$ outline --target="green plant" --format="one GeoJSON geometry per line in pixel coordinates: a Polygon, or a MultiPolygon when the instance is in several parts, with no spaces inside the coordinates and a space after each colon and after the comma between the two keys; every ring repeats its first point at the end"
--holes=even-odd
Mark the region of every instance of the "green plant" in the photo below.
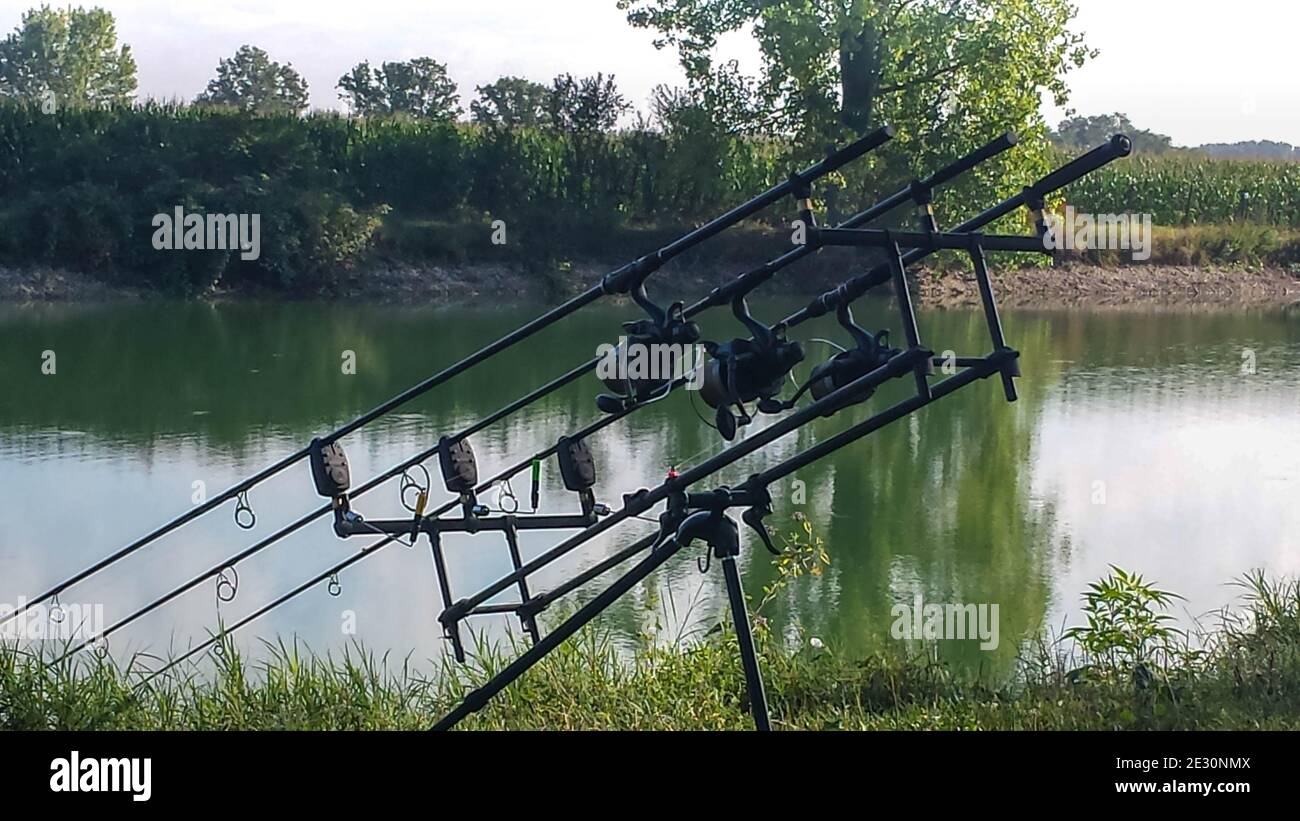
{"type": "Polygon", "coordinates": [[[1193,652],[1186,649],[1186,633],[1171,625],[1173,617],[1164,612],[1179,595],[1156,588],[1141,576],[1111,565],[1111,573],[1091,585],[1083,596],[1086,625],[1071,627],[1064,632],[1063,639],[1074,640],[1094,670],[1104,676],[1133,677],[1139,681],[1157,671],[1167,671],[1190,660],[1193,652]]]}
{"type": "Polygon", "coordinates": [[[763,588],[764,595],[753,612],[758,613],[794,580],[806,574],[819,578],[832,561],[822,538],[816,534],[810,521],[802,512],[795,512],[793,517],[800,527],[780,536],[781,554],[771,561],[779,576],[772,583],[763,588]]]}

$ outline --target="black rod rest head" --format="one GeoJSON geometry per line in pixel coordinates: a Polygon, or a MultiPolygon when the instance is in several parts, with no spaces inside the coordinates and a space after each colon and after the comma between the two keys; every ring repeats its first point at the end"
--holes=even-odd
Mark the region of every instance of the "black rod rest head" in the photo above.
{"type": "Polygon", "coordinates": [[[711,491],[685,494],[685,506],[689,509],[720,514],[733,507],[748,507],[742,517],[743,522],[755,531],[768,551],[778,556],[782,552],[776,548],[763,520],[772,513],[770,492],[766,486],[760,483],[758,475],[754,475],[734,489],[727,486],[721,486],[711,491]]]}
{"type": "Polygon", "coordinates": [[[688,515],[676,531],[676,542],[685,548],[697,539],[702,539],[712,548],[714,555],[720,558],[739,556],[739,529],[735,521],[720,510],[700,510],[688,515]]]}

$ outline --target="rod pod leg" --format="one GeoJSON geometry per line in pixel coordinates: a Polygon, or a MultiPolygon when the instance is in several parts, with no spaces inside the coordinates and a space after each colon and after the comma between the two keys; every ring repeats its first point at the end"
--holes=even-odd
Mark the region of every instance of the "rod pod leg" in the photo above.
{"type": "MultiPolygon", "coordinates": [[[[439,590],[444,610],[451,606],[452,601],[447,568],[440,536],[437,530],[433,529],[428,532],[431,551],[438,580],[439,590]]],[[[464,648],[460,634],[459,623],[448,626],[443,626],[444,637],[451,641],[455,658],[459,663],[464,663],[466,659],[464,648]]]]}
{"type": "MultiPolygon", "coordinates": [[[[1005,340],[999,314],[990,279],[984,249],[976,242],[971,248],[970,255],[974,266],[982,303],[994,350],[999,352],[1008,350],[1005,340]]],[[[1007,367],[1001,370],[1000,374],[1005,396],[1008,402],[1017,402],[1017,392],[1013,377],[1020,376],[1018,363],[1014,359],[1007,367]]]]}
{"type": "MultiPolygon", "coordinates": [[[[906,278],[906,267],[901,249],[897,243],[892,243],[886,251],[900,317],[910,351],[920,348],[920,335],[906,278]]],[[[930,390],[927,375],[932,372],[932,363],[928,359],[918,365],[914,372],[918,395],[926,399],[930,399],[930,390]]]]}
{"type": "Polygon", "coordinates": [[[482,709],[489,700],[611,605],[679,551],[680,546],[676,539],[670,538],[652,550],[650,554],[525,652],[490,680],[466,696],[462,703],[436,723],[430,730],[437,731],[449,730],[467,716],[482,709]]]}
{"type": "MultiPolygon", "coordinates": [[[[518,542],[518,531],[513,516],[507,518],[505,533],[514,571],[519,574],[518,587],[522,603],[528,603],[531,598],[525,575],[520,572],[522,568],[522,559],[518,542]]],[[[534,645],[539,641],[540,635],[535,615],[531,614],[525,615],[521,613],[520,618],[534,645]]]]}
{"type": "Polygon", "coordinates": [[[767,702],[742,586],[734,554],[720,556],[722,564],[733,620],[737,634],[742,665],[744,670],[751,711],[757,731],[771,731],[771,727],[767,702]]]}

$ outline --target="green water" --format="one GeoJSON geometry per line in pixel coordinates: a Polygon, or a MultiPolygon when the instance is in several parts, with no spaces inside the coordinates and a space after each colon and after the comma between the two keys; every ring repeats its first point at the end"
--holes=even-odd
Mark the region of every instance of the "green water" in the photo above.
{"type": "MultiPolygon", "coordinates": [[[[939,642],[938,652],[956,664],[1006,671],[1026,638],[1076,620],[1079,593],[1111,563],[1137,570],[1186,597],[1176,614],[1185,623],[1234,600],[1228,581],[1255,566],[1283,574],[1300,572],[1300,313],[1282,310],[1006,311],[1006,337],[1023,352],[1019,403],[1007,405],[995,380],[978,383],[810,467],[777,489],[773,530],[790,531],[801,511],[826,543],[833,562],[823,575],[796,580],[763,609],[777,631],[861,650],[890,641],[895,603],[995,603],[999,609],[999,647],[984,652],[971,640],[939,642]]],[[[191,506],[198,482],[213,494],[537,314],[541,305],[450,310],[337,304],[121,304],[0,309],[0,484],[7,515],[0,537],[0,603],[36,593],[191,506]],[[344,351],[356,352],[356,374],[342,373],[344,351]],[[41,370],[54,351],[55,373],[41,370]]],[[[299,636],[316,650],[338,650],[355,640],[419,663],[444,651],[434,617],[440,609],[430,557],[424,546],[380,550],[342,574],[339,596],[316,587],[241,631],[240,643],[256,653],[259,638],[299,636]]],[[[356,484],[593,355],[635,311],[631,306],[604,306],[582,312],[346,440],[356,484]]],[[[251,492],[256,528],[239,531],[228,505],[64,594],[63,602],[103,603],[109,623],[317,506],[305,463],[251,492]]],[[[114,655],[183,648],[358,550],[361,540],[340,541],[324,519],[241,564],[235,600],[220,604],[210,581],[110,639],[114,655]]],[[[593,437],[601,499],[617,508],[624,493],[659,482],[670,467],[698,463],[718,442],[684,392],[647,408],[593,437]]],[[[610,613],[606,623],[626,638],[658,623],[664,640],[713,625],[723,610],[721,573],[700,574],[696,547],[672,562],[610,613]]],[[[598,416],[591,376],[473,437],[485,477],[598,416]]],[[[808,426],[717,478],[732,483],[908,395],[901,380],[863,406],[808,426]]],[[[498,536],[446,536],[453,591],[462,596],[508,571],[508,553],[498,536]]],[[[921,312],[924,341],[937,351],[982,354],[988,347],[980,313],[921,312]]],[[[649,523],[635,522],[587,545],[533,579],[533,589],[547,589],[647,531],[649,523]]],[[[768,555],[751,539],[741,560],[747,587],[757,601],[776,576],[768,555]]],[[[368,517],[404,515],[394,482],[355,502],[368,517]]],[[[549,463],[543,473],[542,512],[570,512],[575,504],[549,463]]],[[[873,329],[893,321],[888,304],[864,305],[858,319],[873,329]]],[[[725,339],[737,330],[726,316],[705,315],[705,336],[725,339]]],[[[554,534],[523,534],[525,559],[554,545],[554,534]]],[[[819,322],[799,335],[845,340],[833,322],[819,322]]],[[[776,319],[798,303],[759,301],[755,313],[776,319]]],[[[497,637],[511,624],[504,616],[474,622],[497,637]]],[[[810,342],[810,361],[830,355],[830,348],[810,342]]],[[[513,486],[526,500],[526,473],[513,486]]]]}

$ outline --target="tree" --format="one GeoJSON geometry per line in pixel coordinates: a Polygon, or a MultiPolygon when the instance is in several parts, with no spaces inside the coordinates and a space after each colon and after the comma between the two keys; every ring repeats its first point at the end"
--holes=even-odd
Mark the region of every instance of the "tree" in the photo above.
{"type": "Polygon", "coordinates": [[[378,114],[403,114],[443,121],[451,121],[461,113],[456,85],[448,75],[446,66],[428,57],[423,57],[401,62],[384,62],[379,69],[372,69],[368,62],[362,62],[341,78],[336,87],[353,112],[362,116],[378,114]]]}
{"type": "Polygon", "coordinates": [[[658,47],[674,45],[693,91],[701,98],[724,82],[735,85],[734,72],[714,66],[712,53],[721,35],[751,26],[762,56],[762,73],[750,96],[714,93],[715,100],[734,109],[718,115],[747,124],[750,130],[799,136],[803,144],[818,148],[887,121],[923,141],[941,131],[953,143],[981,130],[975,124],[992,120],[1001,128],[1037,124],[1040,92],[1047,91],[1062,105],[1067,91],[1062,76],[1092,54],[1068,27],[1076,11],[1067,0],[705,0],[617,0],[632,25],[659,31],[658,47]]]}
{"type": "Polygon", "coordinates": [[[1136,151],[1140,153],[1164,153],[1172,149],[1171,137],[1144,129],[1137,129],[1126,114],[1117,112],[1109,115],[1079,116],[1067,111],[1067,119],[1061,121],[1052,137],[1057,142],[1069,148],[1080,150],[1095,146],[1113,134],[1122,132],[1129,136],[1136,151]]]}
{"type": "Polygon", "coordinates": [[[473,119],[480,124],[505,127],[518,127],[541,126],[548,122],[548,105],[550,90],[544,85],[517,77],[505,76],[490,84],[476,87],[479,99],[471,103],[470,108],[473,119]]]}
{"type": "Polygon", "coordinates": [[[367,60],[356,65],[346,74],[341,77],[335,87],[339,90],[339,97],[347,102],[350,109],[356,114],[365,115],[380,110],[382,103],[382,93],[375,79],[374,72],[367,60]]]}
{"type": "Polygon", "coordinates": [[[281,64],[272,60],[263,49],[243,44],[232,58],[221,60],[217,68],[217,76],[209,82],[205,92],[196,99],[196,103],[234,107],[244,111],[260,113],[299,113],[306,109],[308,102],[308,92],[306,83],[290,64],[281,64]]]}
{"type": "Polygon", "coordinates": [[[613,74],[607,78],[601,73],[591,77],[576,79],[568,73],[554,78],[547,104],[547,114],[554,125],[564,131],[577,134],[594,134],[612,130],[621,116],[631,109],[631,104],[618,92],[613,74]]]}
{"type": "Polygon", "coordinates": [[[129,103],[137,87],[136,66],[129,45],[118,46],[113,14],[99,8],[72,8],[56,10],[43,6],[24,13],[19,27],[0,43],[0,97],[68,105],[121,105],[129,103]]]}

